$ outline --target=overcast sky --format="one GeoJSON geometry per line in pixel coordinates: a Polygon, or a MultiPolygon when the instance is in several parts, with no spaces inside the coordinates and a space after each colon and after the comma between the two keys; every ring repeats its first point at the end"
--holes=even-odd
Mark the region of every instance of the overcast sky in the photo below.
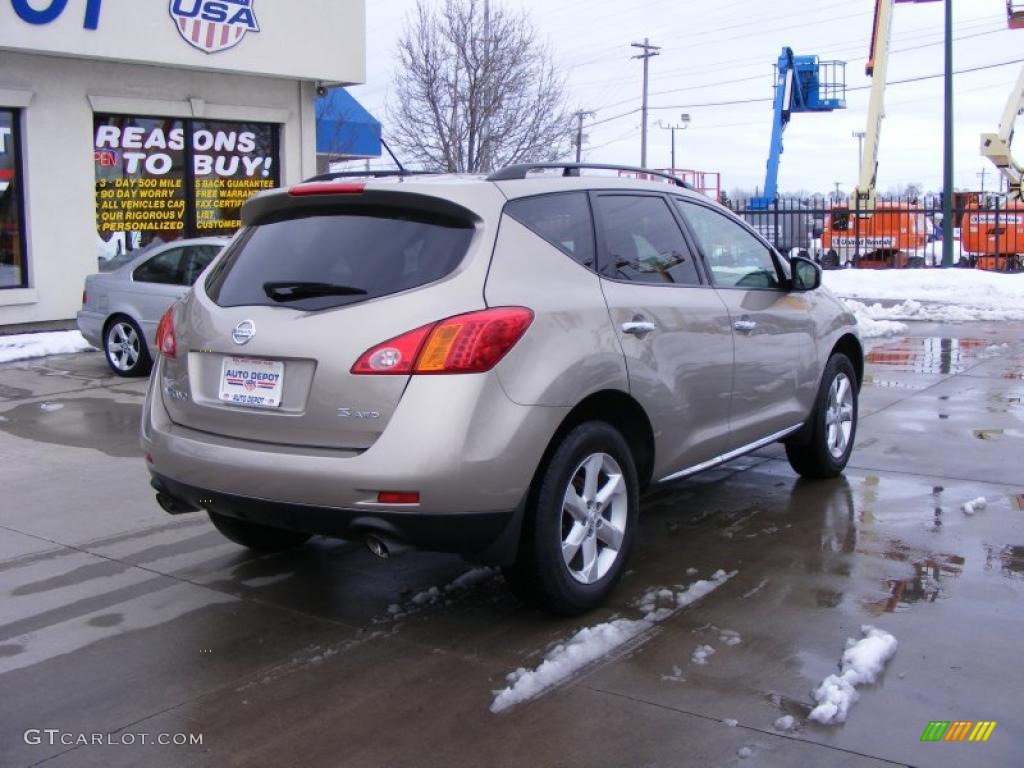
{"type": "MultiPolygon", "coordinates": [[[[870,79],[865,74],[875,0],[776,0],[770,3],[745,0],[492,0],[492,4],[526,10],[567,78],[570,106],[595,111],[583,157],[591,161],[637,165],[640,159],[642,64],[629,44],[647,37],[662,50],[650,63],[649,167],[670,166],[670,132],[659,128],[656,121],[677,122],[684,111],[692,116],[689,129],[677,133],[677,167],[720,172],[725,190],[763,186],[772,120],[772,68],[783,46],[791,46],[796,54],[847,61],[848,94],[844,112],[795,114],[787,130],[779,183],[781,191],[829,191],[838,181],[846,194],[856,185],[859,146],[851,132],[865,130],[870,79]],[[726,106],[707,106],[709,102],[750,100],[765,101],[726,106]]],[[[943,72],[943,2],[896,4],[878,177],[879,191],[914,182],[938,190],[942,181],[943,84],[941,77],[903,85],[894,82],[943,72]]],[[[986,189],[996,183],[993,167],[979,154],[979,134],[997,129],[1006,100],[1023,64],[1015,63],[955,76],[956,186],[977,189],[984,167],[986,189]]],[[[954,70],[981,67],[1024,58],[1024,31],[1007,30],[1005,0],[954,0],[954,70]]],[[[350,88],[353,95],[387,126],[384,105],[395,77],[396,38],[416,0],[370,0],[367,4],[367,84],[350,88]]]]}

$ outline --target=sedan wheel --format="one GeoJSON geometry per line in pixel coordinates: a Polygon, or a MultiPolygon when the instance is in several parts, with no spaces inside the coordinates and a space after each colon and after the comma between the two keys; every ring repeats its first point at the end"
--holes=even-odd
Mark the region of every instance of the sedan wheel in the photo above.
{"type": "Polygon", "coordinates": [[[151,362],[145,340],[137,325],[130,318],[120,317],[113,320],[108,327],[104,340],[104,349],[108,363],[113,371],[119,376],[128,377],[143,376],[148,374],[151,362]]]}
{"type": "Polygon", "coordinates": [[[805,427],[786,443],[787,458],[795,471],[804,477],[813,478],[831,478],[840,475],[849,460],[856,434],[858,411],[856,375],[851,362],[845,355],[837,353],[830,358],[824,372],[814,411],[805,427]]]}

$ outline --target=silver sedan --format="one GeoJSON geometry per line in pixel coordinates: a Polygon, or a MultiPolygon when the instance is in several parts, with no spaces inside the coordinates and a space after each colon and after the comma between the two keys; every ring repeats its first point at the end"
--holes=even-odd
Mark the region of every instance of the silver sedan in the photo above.
{"type": "Polygon", "coordinates": [[[114,270],[91,275],[86,278],[82,309],[77,316],[77,325],[87,341],[103,350],[110,367],[117,375],[127,377],[148,375],[155,352],[155,334],[160,318],[170,305],[185,295],[203,271],[227,243],[227,238],[212,237],[179,240],[148,246],[114,270]]]}

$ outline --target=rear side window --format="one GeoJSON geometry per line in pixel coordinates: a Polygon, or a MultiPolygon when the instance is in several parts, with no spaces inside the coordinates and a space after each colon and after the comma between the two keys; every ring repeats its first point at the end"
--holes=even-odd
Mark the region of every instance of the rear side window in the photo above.
{"type": "Polygon", "coordinates": [[[179,248],[172,248],[146,261],[134,270],[133,279],[137,282],[141,282],[176,285],[183,285],[180,270],[180,266],[183,249],[179,248]]]}
{"type": "Polygon", "coordinates": [[[632,195],[602,195],[596,198],[596,211],[600,219],[604,235],[605,254],[601,266],[600,274],[611,279],[656,284],[699,285],[700,281],[694,259],[684,239],[681,231],[665,200],[660,197],[632,195]]]}
{"type": "Polygon", "coordinates": [[[587,268],[595,270],[595,254],[593,228],[590,207],[585,193],[559,193],[515,200],[506,205],[505,212],[513,218],[587,268]]]}
{"type": "Polygon", "coordinates": [[[312,311],[356,303],[425,285],[451,273],[465,256],[475,228],[469,222],[390,209],[378,208],[291,216],[251,226],[207,278],[205,285],[208,294],[220,307],[257,305],[286,306],[312,311]]]}

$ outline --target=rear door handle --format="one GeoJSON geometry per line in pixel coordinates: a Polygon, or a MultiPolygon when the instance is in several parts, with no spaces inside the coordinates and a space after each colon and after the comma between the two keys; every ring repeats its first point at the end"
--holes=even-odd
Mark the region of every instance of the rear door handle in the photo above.
{"type": "Polygon", "coordinates": [[[622,333],[641,337],[655,330],[657,326],[653,322],[645,321],[634,321],[622,323],[622,333]]]}
{"type": "Polygon", "coordinates": [[[756,321],[746,320],[739,320],[734,323],[734,330],[741,332],[750,332],[756,329],[757,325],[756,321]]]}

